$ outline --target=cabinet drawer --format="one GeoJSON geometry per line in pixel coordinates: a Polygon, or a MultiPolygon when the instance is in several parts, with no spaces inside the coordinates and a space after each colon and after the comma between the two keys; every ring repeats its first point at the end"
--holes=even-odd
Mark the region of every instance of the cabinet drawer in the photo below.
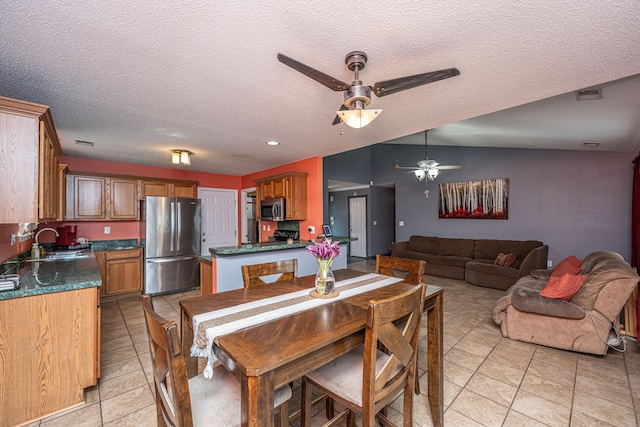
{"type": "Polygon", "coordinates": [[[137,248],[136,249],[114,250],[106,251],[106,259],[109,260],[122,259],[131,258],[135,258],[141,256],[141,249],[137,248]]]}

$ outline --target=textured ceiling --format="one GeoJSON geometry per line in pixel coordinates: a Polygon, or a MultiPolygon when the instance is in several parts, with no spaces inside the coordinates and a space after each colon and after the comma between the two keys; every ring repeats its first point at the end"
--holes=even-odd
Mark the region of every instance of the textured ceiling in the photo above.
{"type": "Polygon", "coordinates": [[[620,80],[640,74],[640,3],[636,1],[570,0],[518,2],[502,1],[322,1],[249,0],[242,3],[202,1],[134,1],[100,2],[4,0],[0,5],[0,95],[50,105],[65,155],[168,167],[171,149],[182,148],[195,152],[190,170],[236,175],[242,175],[314,156],[325,156],[437,128],[429,144],[510,146],[581,149],[581,141],[599,140],[604,150],[635,151],[640,147],[639,78],[620,80]],[[381,117],[362,130],[331,124],[343,97],[277,61],[278,51],[349,83],[354,77],[344,64],[344,55],[353,50],[364,50],[370,59],[360,76],[366,86],[384,80],[457,66],[460,76],[373,100],[369,108],[383,108],[381,117]],[[613,81],[600,101],[576,103],[572,91],[613,81]],[[76,139],[96,142],[94,148],[74,145],[76,139]],[[264,143],[274,138],[282,144],[271,148],[264,143]],[[527,129],[538,130],[535,134],[523,133],[527,129]]]}

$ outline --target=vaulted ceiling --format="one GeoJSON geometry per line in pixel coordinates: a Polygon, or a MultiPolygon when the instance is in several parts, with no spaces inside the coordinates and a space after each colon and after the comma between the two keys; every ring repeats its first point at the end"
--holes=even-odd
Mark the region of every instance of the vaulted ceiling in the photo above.
{"type": "Polygon", "coordinates": [[[174,148],[193,151],[192,165],[179,167],[211,173],[242,175],[314,156],[325,156],[386,141],[420,143],[422,138],[411,135],[436,127],[428,143],[452,145],[583,149],[582,142],[598,141],[602,150],[637,151],[640,147],[640,3],[636,1],[571,0],[518,2],[500,1],[322,1],[249,0],[242,2],[180,1],[58,2],[5,0],[0,5],[0,95],[50,105],[65,155],[173,168],[169,154],[174,148]],[[461,75],[380,98],[373,97],[370,107],[384,109],[380,117],[362,130],[331,124],[344,97],[277,61],[277,53],[283,53],[342,81],[351,82],[354,74],[343,63],[346,53],[356,50],[365,51],[369,59],[360,77],[364,84],[453,67],[459,68],[461,75]],[[603,87],[603,100],[577,102],[573,91],[594,86],[603,87]],[[94,147],[76,145],[74,140],[94,141],[94,147]],[[267,140],[279,140],[279,147],[266,146],[267,140]]]}

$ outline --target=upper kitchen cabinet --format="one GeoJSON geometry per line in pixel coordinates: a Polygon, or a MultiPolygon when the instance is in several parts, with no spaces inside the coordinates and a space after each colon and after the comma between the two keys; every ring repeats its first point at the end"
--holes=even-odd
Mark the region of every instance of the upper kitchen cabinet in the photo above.
{"type": "Polygon", "coordinates": [[[90,220],[94,221],[117,220],[135,220],[139,218],[138,179],[115,177],[106,175],[70,172],[67,174],[66,189],[66,220],[90,220]]]}
{"type": "Polygon", "coordinates": [[[195,198],[197,193],[197,182],[193,181],[163,180],[152,180],[145,178],[133,176],[116,175],[73,171],[67,173],[66,190],[66,220],[110,221],[117,220],[139,220],[139,214],[140,200],[147,196],[167,196],[195,198]]]}
{"type": "Polygon", "coordinates": [[[3,202],[0,206],[0,223],[38,222],[45,220],[57,220],[62,216],[61,207],[59,202],[61,189],[58,158],[62,153],[49,108],[43,105],[1,97],[0,98],[0,198],[3,202]]]}
{"type": "Polygon", "coordinates": [[[193,181],[159,180],[142,180],[141,185],[140,198],[142,199],[147,196],[174,197],[197,198],[197,182],[193,181]]]}
{"type": "Polygon", "coordinates": [[[305,220],[307,216],[307,180],[308,174],[301,172],[291,172],[283,174],[255,180],[257,193],[257,202],[259,206],[261,200],[265,200],[277,198],[285,198],[286,220],[305,220]]]}

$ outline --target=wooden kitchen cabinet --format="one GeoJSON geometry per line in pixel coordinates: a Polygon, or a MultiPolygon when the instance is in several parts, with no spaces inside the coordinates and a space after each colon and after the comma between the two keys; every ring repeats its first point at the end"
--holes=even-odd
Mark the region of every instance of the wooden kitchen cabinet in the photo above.
{"type": "Polygon", "coordinates": [[[129,249],[105,251],[95,252],[96,258],[103,282],[101,290],[101,295],[106,296],[142,291],[142,248],[135,248],[129,249]]]}
{"type": "Polygon", "coordinates": [[[109,191],[110,195],[109,204],[109,218],[121,220],[137,220],[139,216],[138,180],[121,178],[111,178],[109,181],[109,191]]]}
{"type": "Polygon", "coordinates": [[[140,198],[142,199],[147,196],[174,197],[197,198],[197,182],[189,181],[155,181],[143,180],[141,183],[141,191],[140,198]]]}
{"type": "Polygon", "coordinates": [[[106,179],[102,177],[68,174],[66,183],[67,189],[67,206],[65,219],[69,220],[107,220],[107,214],[106,179]]]}
{"type": "Polygon", "coordinates": [[[140,181],[137,177],[133,177],[83,172],[69,172],[67,176],[66,193],[66,220],[83,220],[94,221],[117,220],[139,220],[140,181]]]}
{"type": "Polygon", "coordinates": [[[97,287],[80,289],[4,300],[0,301],[0,384],[3,393],[0,399],[0,427],[19,425],[80,404],[85,400],[84,389],[97,384],[98,372],[96,367],[99,363],[99,305],[97,287]]]}
{"type": "Polygon", "coordinates": [[[291,172],[289,173],[255,180],[257,191],[257,202],[259,206],[261,200],[266,200],[276,198],[285,198],[285,208],[286,212],[285,217],[286,220],[305,220],[307,216],[307,180],[308,174],[300,172],[291,172]]]}
{"type": "Polygon", "coordinates": [[[2,175],[0,182],[0,223],[12,223],[35,222],[46,220],[56,220],[61,216],[57,199],[59,186],[57,162],[62,153],[49,108],[46,106],[8,98],[0,97],[0,168],[2,175]]]}

